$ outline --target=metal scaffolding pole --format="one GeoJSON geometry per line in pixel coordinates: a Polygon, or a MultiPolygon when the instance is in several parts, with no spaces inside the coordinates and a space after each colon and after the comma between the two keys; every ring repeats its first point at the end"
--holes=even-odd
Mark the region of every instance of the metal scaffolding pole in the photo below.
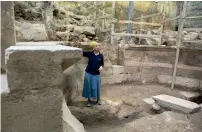
{"type": "MultiPolygon", "coordinates": [[[[130,21],[131,20],[132,21],[133,20],[134,12],[134,1],[129,1],[128,15],[128,20],[130,21]]],[[[132,33],[132,23],[128,23],[127,26],[127,33],[132,33]]],[[[125,43],[128,43],[130,36],[126,36],[125,41],[125,43]]]]}

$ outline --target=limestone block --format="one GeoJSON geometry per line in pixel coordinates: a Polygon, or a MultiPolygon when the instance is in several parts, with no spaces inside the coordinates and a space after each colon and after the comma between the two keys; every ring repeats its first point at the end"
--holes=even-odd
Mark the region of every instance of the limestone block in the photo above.
{"type": "Polygon", "coordinates": [[[126,75],[122,74],[118,74],[120,75],[111,75],[103,77],[101,77],[101,84],[104,84],[102,85],[107,84],[113,84],[120,83],[126,81],[127,81],[126,75]]]}
{"type": "Polygon", "coordinates": [[[168,108],[175,111],[179,111],[187,114],[192,113],[193,113],[197,112],[201,110],[201,107],[197,104],[196,103],[185,100],[171,96],[167,95],[163,95],[164,94],[155,96],[151,97],[157,102],[157,104],[161,105],[160,106],[168,108]]]}
{"type": "Polygon", "coordinates": [[[196,92],[188,91],[180,91],[180,93],[183,99],[190,100],[190,101],[194,99],[195,99],[200,96],[200,94],[196,92]]]}
{"type": "Polygon", "coordinates": [[[67,106],[66,101],[65,103],[65,99],[64,99],[62,104],[63,116],[62,115],[63,119],[63,132],[85,132],[83,124],[78,121],[71,113],[71,112],[67,106]]]}
{"type": "MultiPolygon", "coordinates": [[[[64,103],[64,99],[63,95],[66,87],[65,83],[66,75],[62,72],[80,59],[82,55],[82,50],[78,48],[71,47],[59,45],[40,45],[34,46],[31,45],[27,46],[12,46],[6,49],[6,59],[8,82],[8,86],[11,92],[6,96],[2,96],[2,119],[4,123],[2,125],[2,131],[15,131],[26,132],[30,131],[37,132],[43,132],[47,131],[52,132],[60,132],[64,131],[77,132],[84,132],[83,125],[77,121],[70,113],[64,103]],[[62,125],[64,125],[63,131],[62,129],[62,125]],[[61,119],[63,114],[63,120],[61,119]],[[13,124],[10,126],[7,124],[13,124]]],[[[75,87],[72,86],[70,89],[75,87]]]]}
{"type": "Polygon", "coordinates": [[[200,35],[198,33],[194,32],[189,32],[185,34],[184,35],[184,40],[188,40],[189,41],[197,39],[197,37],[200,35]]]}
{"type": "Polygon", "coordinates": [[[150,105],[154,104],[156,102],[151,98],[146,98],[144,99],[143,100],[143,101],[150,105]]]}
{"type": "Polygon", "coordinates": [[[113,84],[120,83],[128,81],[128,82],[139,81],[140,81],[140,73],[135,73],[137,74],[124,74],[112,75],[101,77],[101,83],[102,85],[109,84],[113,84]]]}
{"type": "Polygon", "coordinates": [[[114,74],[113,73],[113,68],[110,66],[105,67],[107,66],[105,66],[101,72],[101,76],[106,76],[114,74]]]}
{"type": "MultiPolygon", "coordinates": [[[[177,76],[176,78],[175,85],[182,86],[188,88],[192,89],[190,90],[195,90],[199,89],[199,80],[197,79],[192,78],[182,77],[177,76]]],[[[160,83],[171,84],[172,80],[172,76],[164,75],[159,75],[158,78],[158,80],[160,83]]]]}
{"type": "Polygon", "coordinates": [[[77,26],[75,27],[74,28],[74,32],[80,34],[91,35],[95,35],[95,29],[93,27],[85,26],[77,26]]]}
{"type": "Polygon", "coordinates": [[[124,73],[129,73],[127,74],[132,73],[130,74],[135,73],[136,73],[140,71],[140,67],[134,66],[124,66],[124,73]]]}
{"type": "Polygon", "coordinates": [[[15,89],[38,89],[47,87],[51,87],[58,86],[62,85],[64,77],[63,70],[67,69],[70,66],[81,58],[82,54],[82,53],[81,49],[66,46],[58,45],[52,45],[48,46],[48,45],[41,46],[37,45],[38,46],[12,46],[7,49],[6,50],[6,62],[7,68],[8,86],[11,91],[15,89]]]}
{"type": "Polygon", "coordinates": [[[48,40],[48,36],[46,30],[45,24],[37,24],[39,23],[35,24],[37,23],[34,24],[26,22],[19,23],[19,28],[17,28],[16,32],[17,36],[17,40],[20,41],[44,41],[48,40]]]}
{"type": "Polygon", "coordinates": [[[112,65],[113,74],[116,75],[116,74],[120,74],[124,73],[124,66],[116,65],[112,65]]]}

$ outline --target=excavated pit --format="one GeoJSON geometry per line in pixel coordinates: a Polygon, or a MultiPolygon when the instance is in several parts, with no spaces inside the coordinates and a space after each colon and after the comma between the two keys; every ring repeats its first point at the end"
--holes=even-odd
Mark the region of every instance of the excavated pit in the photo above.
{"type": "Polygon", "coordinates": [[[119,83],[121,84],[105,85],[101,88],[101,96],[103,104],[101,106],[97,105],[94,105],[90,108],[86,107],[86,100],[80,97],[75,98],[72,102],[68,104],[68,106],[72,113],[79,121],[83,123],[85,128],[87,132],[91,132],[98,131],[102,132],[102,128],[100,131],[99,127],[103,128],[103,129],[107,127],[110,129],[110,127],[114,126],[115,127],[119,127],[119,126],[133,121],[141,118],[153,115],[160,114],[164,112],[169,110],[162,109],[158,111],[154,110],[150,105],[146,104],[143,100],[145,98],[149,98],[155,95],[162,94],[166,94],[177,97],[181,97],[178,89],[170,90],[170,87],[164,86],[157,84],[152,84],[142,85],[138,83],[119,83]]]}

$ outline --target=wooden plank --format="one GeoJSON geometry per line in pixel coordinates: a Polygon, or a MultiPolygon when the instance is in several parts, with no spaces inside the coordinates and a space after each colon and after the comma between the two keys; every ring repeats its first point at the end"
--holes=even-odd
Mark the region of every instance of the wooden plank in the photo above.
{"type": "Polygon", "coordinates": [[[176,48],[177,48],[176,52],[176,56],[175,61],[173,74],[172,79],[171,89],[175,88],[174,87],[175,82],[176,78],[177,64],[178,64],[179,56],[180,48],[179,50],[180,46],[180,45],[182,41],[182,34],[184,23],[184,19],[181,18],[185,17],[186,13],[186,7],[187,1],[184,1],[183,7],[182,11],[180,15],[180,22],[178,28],[178,35],[176,43],[176,48]]]}
{"type": "Polygon", "coordinates": [[[118,23],[122,24],[126,24],[130,23],[139,25],[143,24],[142,25],[157,26],[161,26],[161,24],[159,23],[152,23],[142,22],[138,22],[127,20],[119,20],[118,23]]]}
{"type": "Polygon", "coordinates": [[[202,16],[190,16],[188,17],[184,17],[184,19],[197,19],[202,18],[202,16]]]}
{"type": "MultiPolygon", "coordinates": [[[[156,13],[154,14],[143,16],[143,20],[144,19],[156,16],[161,15],[161,13],[156,13]]],[[[136,17],[138,18],[134,18],[134,20],[138,20],[142,18],[140,17],[136,17]]]]}
{"type": "Polygon", "coordinates": [[[164,22],[166,22],[176,20],[180,18],[178,15],[177,17],[171,18],[166,19],[164,22]]]}
{"type": "Polygon", "coordinates": [[[185,28],[182,30],[187,31],[195,31],[199,32],[202,31],[202,28],[185,28]]]}
{"type": "Polygon", "coordinates": [[[161,36],[159,35],[152,35],[140,34],[136,34],[122,33],[113,33],[112,36],[131,36],[136,37],[149,38],[158,38],[161,36]]]}
{"type": "Polygon", "coordinates": [[[107,14],[109,15],[104,15],[98,18],[93,19],[95,20],[105,19],[113,16],[111,15],[113,14],[107,14]]]}
{"type": "Polygon", "coordinates": [[[202,40],[193,40],[191,41],[183,40],[183,43],[193,43],[202,44],[202,40]]]}
{"type": "MultiPolygon", "coordinates": [[[[91,4],[91,6],[87,8],[87,10],[94,9],[95,5],[92,6],[91,4]]],[[[101,4],[103,3],[100,3],[96,5],[96,9],[99,8],[100,10],[99,6],[103,5],[101,4]]],[[[96,2],[95,0],[94,3],[96,2]]]]}

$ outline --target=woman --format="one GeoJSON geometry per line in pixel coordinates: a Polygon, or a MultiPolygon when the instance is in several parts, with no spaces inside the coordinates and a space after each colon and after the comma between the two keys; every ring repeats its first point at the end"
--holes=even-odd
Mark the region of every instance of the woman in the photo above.
{"type": "Polygon", "coordinates": [[[98,43],[94,41],[90,44],[93,49],[93,51],[91,51],[83,52],[83,56],[88,58],[88,64],[85,71],[84,83],[83,87],[83,91],[82,96],[88,99],[87,103],[87,107],[90,107],[92,105],[93,101],[97,102],[95,103],[101,105],[100,96],[100,73],[104,66],[104,57],[100,52],[101,48],[101,44],[98,43]]]}

